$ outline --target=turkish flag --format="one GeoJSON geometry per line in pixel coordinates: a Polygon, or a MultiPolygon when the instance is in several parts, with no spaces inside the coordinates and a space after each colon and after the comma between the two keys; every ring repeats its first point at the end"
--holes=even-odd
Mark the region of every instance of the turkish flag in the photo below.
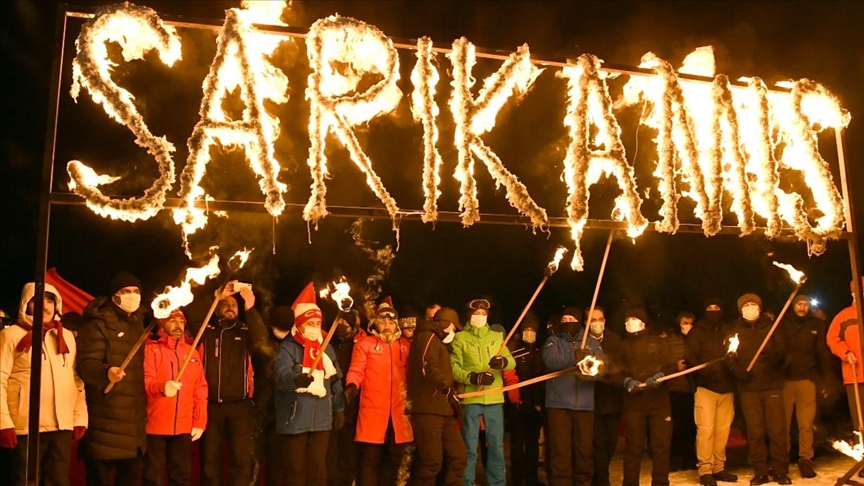
{"type": "Polygon", "coordinates": [[[46,283],[53,285],[61,295],[63,302],[63,312],[74,312],[82,315],[87,305],[94,297],[83,290],[70,283],[64,279],[57,273],[56,268],[52,267],[46,272],[46,283]]]}

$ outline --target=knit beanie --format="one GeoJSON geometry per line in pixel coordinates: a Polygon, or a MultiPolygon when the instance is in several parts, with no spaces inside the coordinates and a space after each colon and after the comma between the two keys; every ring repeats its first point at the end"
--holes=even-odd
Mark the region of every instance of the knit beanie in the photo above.
{"type": "Polygon", "coordinates": [[[633,318],[637,319],[644,323],[647,327],[648,323],[648,319],[646,311],[644,309],[637,307],[629,309],[625,312],[625,321],[628,319],[633,318]]]}
{"type": "Polygon", "coordinates": [[[274,308],[270,316],[269,322],[272,327],[281,331],[289,331],[294,323],[294,313],[290,307],[286,305],[281,305],[274,308]]]}
{"type": "Polygon", "coordinates": [[[804,301],[808,302],[809,305],[810,300],[809,296],[807,294],[799,293],[793,299],[792,306],[793,304],[793,306],[799,302],[804,301]]]}
{"type": "Polygon", "coordinates": [[[743,295],[738,299],[737,304],[739,312],[740,312],[745,304],[750,303],[754,303],[758,305],[761,310],[762,306],[762,302],[761,298],[757,295],[752,293],[748,293],[743,295]]]}
{"type": "Polygon", "coordinates": [[[575,318],[577,323],[581,323],[583,322],[581,310],[576,307],[566,307],[561,314],[561,318],[558,322],[564,322],[563,320],[564,316],[570,316],[575,318]]]}
{"type": "Polygon", "coordinates": [[[141,287],[141,282],[136,276],[126,271],[121,271],[112,277],[109,284],[109,289],[110,295],[114,295],[120,290],[127,287],[137,287],[140,291],[141,287]]]}

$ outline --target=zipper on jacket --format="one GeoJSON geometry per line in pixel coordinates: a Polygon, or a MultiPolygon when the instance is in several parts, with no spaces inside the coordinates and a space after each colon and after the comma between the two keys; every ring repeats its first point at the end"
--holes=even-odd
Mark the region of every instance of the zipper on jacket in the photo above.
{"type": "MultiPolygon", "coordinates": [[[[177,435],[177,423],[179,411],[179,397],[180,389],[175,396],[175,407],[173,425],[173,435],[177,435]]],[[[174,354],[178,364],[179,364],[179,356],[177,352],[179,345],[180,340],[178,339],[175,344],[174,350],[174,354]]],[[[174,367],[174,360],[170,363],[171,365],[171,375],[173,380],[175,376],[174,367]]]]}

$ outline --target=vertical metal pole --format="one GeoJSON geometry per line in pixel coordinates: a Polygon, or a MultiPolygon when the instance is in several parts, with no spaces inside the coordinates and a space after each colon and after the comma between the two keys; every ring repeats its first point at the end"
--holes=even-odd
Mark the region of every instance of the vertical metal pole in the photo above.
{"type": "Polygon", "coordinates": [[[35,288],[32,333],[30,388],[28,414],[28,439],[26,481],[29,486],[39,486],[39,438],[43,348],[43,324],[45,280],[49,239],[51,202],[50,197],[52,190],[53,173],[62,71],[62,63],[64,55],[66,28],[66,5],[60,4],[56,6],[55,55],[53,62],[51,83],[47,116],[42,178],[40,184],[39,225],[35,263],[35,288]]]}

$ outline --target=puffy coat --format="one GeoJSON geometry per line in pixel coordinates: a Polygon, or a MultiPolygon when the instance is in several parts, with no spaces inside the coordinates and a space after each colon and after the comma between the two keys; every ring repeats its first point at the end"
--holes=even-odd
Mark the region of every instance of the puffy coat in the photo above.
{"type": "Polygon", "coordinates": [[[107,371],[109,367],[120,366],[133,347],[144,330],[142,308],[129,315],[113,303],[110,297],[100,297],[92,301],[84,311],[84,318],[78,338],[77,372],[85,384],[87,406],[90,418],[88,430],[79,445],[78,456],[86,460],[112,460],[137,458],[140,452],[146,451],[147,398],[144,383],[144,345],[138,349],[125,370],[125,377],[115,385],[110,393],[105,394],[104,389],[108,384],[107,371]]]}
{"type": "Polygon", "coordinates": [[[857,359],[856,365],[856,372],[859,383],[864,382],[864,361],[862,357],[860,346],[860,327],[856,307],[852,305],[839,312],[832,321],[828,329],[826,340],[831,352],[842,360],[842,367],[843,383],[848,384],[854,383],[852,369],[846,358],[846,354],[850,351],[854,352],[857,359]]]}
{"type": "Polygon", "coordinates": [[[302,371],[303,356],[304,352],[303,347],[290,335],[281,342],[275,370],[276,388],[275,402],[276,406],[276,430],[278,434],[294,435],[303,433],[333,430],[333,414],[344,411],[344,398],[342,382],[342,372],[339,367],[334,349],[329,345],[324,352],[330,359],[336,370],[335,374],[324,379],[325,396],[320,398],[309,393],[297,393],[294,380],[302,371]]]}
{"type": "Polygon", "coordinates": [[[456,387],[447,346],[442,341],[443,333],[435,321],[421,320],[418,324],[408,361],[408,405],[412,414],[427,414],[443,416],[453,416],[453,410],[443,392],[446,388],[456,387]]]}
{"type": "Polygon", "coordinates": [[[165,381],[174,380],[186,356],[192,348],[185,338],[179,339],[170,337],[160,330],[158,340],[151,340],[145,344],[144,376],[148,399],[146,433],[154,435],[175,435],[190,434],[193,428],[205,429],[207,420],[207,406],[208,388],[199,354],[195,349],[192,357],[180,380],[182,387],[174,397],[165,397],[164,392],[165,381]]]}
{"type": "MultiPolygon", "coordinates": [[[[40,432],[50,432],[60,430],[71,430],[76,426],[88,427],[88,416],[85,398],[84,384],[75,371],[76,346],[74,335],[70,330],[63,329],[63,336],[69,350],[68,355],[57,354],[57,329],[52,329],[45,334],[43,345],[43,356],[40,404],[40,432]]],[[[28,435],[29,404],[30,400],[31,351],[21,352],[16,349],[20,341],[28,332],[22,328],[14,325],[0,331],[0,430],[14,428],[17,435],[28,435]]]]}
{"type": "Polygon", "coordinates": [[[360,442],[378,444],[384,444],[388,423],[392,419],[396,444],[413,442],[413,432],[405,410],[407,395],[406,379],[410,342],[402,337],[388,344],[372,334],[363,338],[354,345],[351,362],[346,379],[346,385],[355,385],[360,391],[360,399],[355,441],[360,442]]]}
{"type": "MultiPolygon", "coordinates": [[[[490,370],[488,364],[491,358],[495,356],[503,343],[504,334],[490,329],[488,325],[480,328],[468,326],[462,331],[457,333],[452,343],[452,350],[450,357],[453,374],[457,382],[462,383],[465,392],[477,391],[480,386],[471,384],[468,377],[471,372],[481,372],[490,371],[494,377],[493,383],[485,388],[497,388],[503,386],[502,372],[498,370],[490,370]]],[[[504,403],[504,394],[500,392],[465,399],[461,402],[466,405],[475,404],[487,405],[504,403]]],[[[515,361],[505,345],[501,355],[507,359],[506,370],[515,370],[515,361]]]]}
{"type": "MultiPolygon", "coordinates": [[[[574,373],[567,373],[546,382],[545,408],[552,408],[582,411],[594,411],[594,380],[577,379],[574,373]]],[[[556,371],[576,366],[575,352],[581,345],[583,329],[575,339],[568,332],[560,332],[545,341],[542,352],[542,359],[544,364],[549,371],[556,371]]],[[[590,336],[586,342],[586,347],[590,354],[604,362],[603,368],[605,368],[605,356],[597,340],[590,336]]]]}

